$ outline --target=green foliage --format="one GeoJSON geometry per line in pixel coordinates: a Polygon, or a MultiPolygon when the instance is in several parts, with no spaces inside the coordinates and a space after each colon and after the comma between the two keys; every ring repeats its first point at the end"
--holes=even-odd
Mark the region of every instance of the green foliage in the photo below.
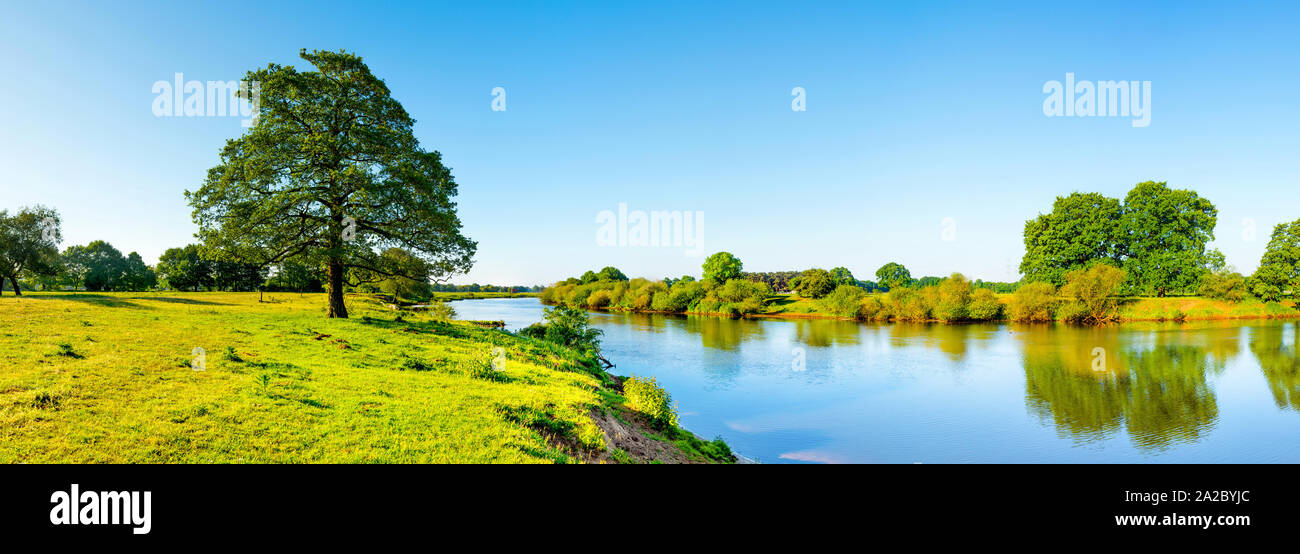
{"type": "Polygon", "coordinates": [[[545,331],[544,340],[583,352],[593,354],[599,352],[599,338],[604,332],[592,327],[588,315],[580,309],[564,306],[544,309],[545,331]]]}
{"type": "Polygon", "coordinates": [[[227,142],[199,190],[186,193],[204,250],[219,259],[265,267],[294,257],[325,268],[328,277],[329,317],[348,317],[342,291],[350,269],[383,270],[382,252],[398,245],[425,261],[435,280],[470,269],[476,244],[462,235],[454,200],[458,187],[437,151],[424,151],[413,134],[413,121],[382,80],[372,74],[360,57],[346,52],[303,51],[299,55],[318,70],[309,72],[274,63],[246,75],[244,81],[261,83],[258,121],[246,134],[227,142]]]}
{"type": "Polygon", "coordinates": [[[1121,206],[1119,200],[1094,193],[1076,193],[1057,198],[1053,205],[1052,212],[1025,223],[1024,234],[1025,255],[1019,268],[1026,281],[1048,282],[1058,286],[1065,284],[1065,273],[1084,268],[1098,260],[1118,260],[1119,225],[1121,214],[1121,206]]]}
{"type": "Polygon", "coordinates": [[[739,303],[753,299],[761,301],[771,294],[770,288],[764,283],[750,281],[742,279],[732,279],[717,289],[717,298],[723,302],[732,303],[739,303]]]}
{"type": "Polygon", "coordinates": [[[933,310],[934,318],[944,322],[954,322],[969,319],[969,308],[972,292],[971,285],[961,273],[954,273],[938,285],[938,301],[933,310]]]}
{"type": "Polygon", "coordinates": [[[890,262],[878,269],[876,273],[877,282],[888,290],[909,286],[914,282],[909,270],[902,265],[895,262],[890,262]]]}
{"type": "Polygon", "coordinates": [[[1042,282],[1036,282],[1023,285],[1014,293],[1007,309],[1009,318],[1014,321],[1021,322],[1044,322],[1053,320],[1053,308],[1057,301],[1056,294],[1056,287],[1050,283],[1042,282]]]}
{"type": "Polygon", "coordinates": [[[708,257],[703,264],[703,279],[710,280],[720,283],[724,283],[731,280],[740,278],[743,266],[742,262],[732,254],[727,252],[718,252],[708,257]]]}
{"type": "Polygon", "coordinates": [[[865,291],[855,284],[841,284],[820,300],[820,306],[827,312],[839,317],[860,317],[862,312],[862,300],[866,295],[865,291]]]}
{"type": "Polygon", "coordinates": [[[1060,294],[1071,299],[1079,305],[1079,311],[1070,313],[1070,318],[1063,319],[1087,322],[1111,321],[1118,318],[1118,295],[1127,275],[1124,271],[1106,264],[1097,264],[1087,269],[1074,270],[1066,274],[1066,285],[1060,289],[1060,294]]]}
{"type": "MultiPolygon", "coordinates": [[[[323,291],[323,283],[319,276],[319,270],[306,264],[288,260],[277,265],[274,270],[274,274],[269,277],[265,284],[265,290],[272,292],[285,292],[314,293],[323,291]]],[[[163,266],[161,260],[159,266],[163,266]]]]}
{"type": "Polygon", "coordinates": [[[858,282],[851,272],[847,268],[841,267],[835,267],[829,271],[831,278],[836,286],[843,285],[857,285],[858,282]]]}
{"type": "Polygon", "coordinates": [[[916,322],[930,320],[936,294],[909,287],[892,288],[887,296],[889,305],[888,309],[894,319],[901,321],[912,321],[916,322]]]}
{"type": "Polygon", "coordinates": [[[1246,278],[1239,273],[1231,271],[1225,269],[1206,274],[1202,279],[1198,294],[1205,297],[1236,302],[1242,302],[1248,295],[1246,278]]]}
{"type": "Polygon", "coordinates": [[[1120,221],[1119,233],[1123,240],[1120,245],[1123,259],[1122,267],[1128,274],[1127,287],[1132,293],[1164,296],[1170,292],[1193,290],[1207,269],[1206,244],[1214,239],[1213,231],[1217,221],[1217,208],[1206,199],[1200,197],[1193,191],[1167,188],[1166,183],[1148,181],[1137,185],[1126,197],[1120,221]]]}
{"type": "Polygon", "coordinates": [[[659,385],[655,377],[643,378],[634,375],[623,381],[623,394],[628,400],[627,404],[629,408],[642,414],[648,418],[657,429],[674,429],[678,423],[678,417],[676,409],[671,400],[671,396],[664,388],[659,385]]]}
{"type": "Polygon", "coordinates": [[[888,313],[880,299],[875,296],[866,296],[861,300],[858,312],[858,317],[864,321],[868,321],[880,319],[887,319],[888,313]]]}
{"type": "Polygon", "coordinates": [[[44,276],[49,277],[57,276],[62,268],[57,246],[61,239],[61,220],[56,210],[40,206],[25,208],[11,216],[5,211],[0,211],[0,282],[7,278],[17,294],[21,294],[20,278],[44,276]]]}
{"type": "Polygon", "coordinates": [[[611,293],[607,290],[597,290],[589,294],[585,303],[586,307],[594,309],[601,309],[609,307],[611,302],[611,293]]]}
{"type": "Polygon", "coordinates": [[[743,272],[741,278],[743,279],[765,283],[775,292],[789,292],[792,290],[790,281],[796,278],[800,273],[796,271],[786,271],[782,272],[743,272]]]}
{"type": "Polygon", "coordinates": [[[1267,301],[1278,301],[1285,293],[1290,292],[1294,295],[1296,290],[1300,288],[1300,219],[1293,222],[1279,224],[1274,228],[1259,267],[1248,284],[1251,293],[1267,301]]]}
{"type": "Polygon", "coordinates": [[[968,318],[975,321],[988,321],[997,320],[1002,317],[1003,305],[992,290],[985,288],[977,288],[972,293],[968,311],[968,318]]]}
{"type": "Polygon", "coordinates": [[[617,268],[610,266],[602,268],[596,275],[598,280],[613,281],[627,281],[630,279],[617,268]]]}
{"type": "Polygon", "coordinates": [[[836,283],[830,272],[823,269],[813,268],[803,272],[792,282],[793,290],[802,297],[818,299],[823,297],[835,290],[836,283]]]}

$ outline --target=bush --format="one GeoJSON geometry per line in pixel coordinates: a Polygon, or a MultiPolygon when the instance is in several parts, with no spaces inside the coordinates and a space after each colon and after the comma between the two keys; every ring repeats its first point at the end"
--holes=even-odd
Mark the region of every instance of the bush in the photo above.
{"type": "Polygon", "coordinates": [[[858,317],[865,321],[877,319],[887,318],[888,314],[884,309],[884,307],[880,299],[874,296],[866,296],[861,300],[859,308],[858,317]]]}
{"type": "Polygon", "coordinates": [[[968,315],[971,320],[980,321],[988,321],[1000,319],[1002,315],[1003,305],[992,290],[982,288],[974,290],[968,310],[968,315]]]}
{"type": "Polygon", "coordinates": [[[891,290],[888,294],[890,306],[890,311],[895,319],[902,321],[925,321],[930,319],[932,303],[930,297],[935,296],[933,289],[929,291],[925,291],[907,287],[901,287],[891,290]]]}
{"type": "Polygon", "coordinates": [[[1233,302],[1242,302],[1248,294],[1245,276],[1235,272],[1222,271],[1207,274],[1203,279],[1198,292],[1201,296],[1233,302]]]}
{"type": "Polygon", "coordinates": [[[520,330],[518,335],[540,340],[544,339],[546,334],[546,325],[541,323],[535,323],[520,330]]]}
{"type": "Polygon", "coordinates": [[[455,317],[456,313],[454,308],[448,302],[438,301],[432,301],[426,311],[435,321],[447,321],[455,317]]]}
{"type": "Polygon", "coordinates": [[[591,327],[588,315],[580,309],[564,306],[544,309],[545,329],[544,340],[564,346],[586,352],[594,353],[599,350],[599,338],[604,332],[591,327]]]}
{"type": "MultiPolygon", "coordinates": [[[[1101,322],[1118,319],[1118,301],[1116,297],[1120,293],[1120,289],[1126,278],[1126,271],[1106,264],[1097,264],[1085,270],[1074,270],[1065,275],[1066,285],[1061,288],[1061,294],[1071,298],[1082,306],[1083,311],[1082,318],[1075,321],[1101,322]]],[[[1079,315],[1071,312],[1071,316],[1079,315]]]]}
{"type": "Polygon", "coordinates": [[[670,394],[658,384],[656,378],[642,378],[633,375],[623,382],[623,395],[628,399],[627,407],[644,415],[660,430],[675,428],[678,423],[678,416],[675,408],[672,404],[670,394]]]}
{"type": "Polygon", "coordinates": [[[588,308],[597,309],[605,308],[609,306],[611,302],[611,298],[610,291],[604,290],[598,290],[591,293],[586,300],[586,305],[588,308]]]}
{"type": "Polygon", "coordinates": [[[971,284],[959,273],[954,273],[947,279],[941,282],[937,289],[938,298],[933,310],[933,314],[935,318],[945,322],[961,321],[967,319],[969,315],[968,308],[971,298],[971,284]]]}
{"type": "Polygon", "coordinates": [[[717,296],[721,301],[731,303],[740,303],[752,298],[756,298],[763,301],[771,292],[770,288],[767,284],[740,279],[732,279],[716,291],[717,296]]]}
{"type": "Polygon", "coordinates": [[[1056,309],[1056,318],[1069,323],[1082,323],[1089,320],[1090,313],[1085,305],[1077,301],[1070,301],[1062,304],[1056,309]]]}
{"type": "Polygon", "coordinates": [[[855,285],[844,284],[837,287],[830,293],[824,296],[819,302],[822,309],[838,317],[846,317],[859,318],[862,306],[862,298],[867,295],[863,289],[855,285]]]}
{"type": "Polygon", "coordinates": [[[1013,294],[1012,299],[1008,307],[1008,314],[1011,320],[1019,322],[1037,322],[1053,320],[1053,307],[1056,302],[1056,287],[1050,283],[1036,282],[1023,285],[1013,294]]]}

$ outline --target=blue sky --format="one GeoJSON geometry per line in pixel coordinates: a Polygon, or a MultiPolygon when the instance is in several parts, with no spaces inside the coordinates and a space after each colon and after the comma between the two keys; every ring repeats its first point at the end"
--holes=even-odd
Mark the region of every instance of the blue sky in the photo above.
{"type": "Polygon", "coordinates": [[[1220,209],[1216,245],[1239,270],[1254,270],[1274,223],[1300,218],[1300,111],[1297,107],[1300,8],[1282,2],[1226,6],[1207,3],[948,3],[572,2],[356,3],[130,3],[5,2],[0,20],[0,169],[0,208],[42,203],[61,210],[66,246],[102,239],[153,262],[164,249],[192,242],[193,225],[182,191],[197,189],[225,140],[243,131],[238,117],[158,118],[151,113],[153,83],[183,72],[187,80],[231,80],[270,62],[306,67],[298,49],[346,49],[360,54],[417,121],[416,132],[425,148],[440,150],[460,185],[459,203],[466,234],[480,243],[474,270],[455,282],[541,284],[611,264],[636,277],[698,274],[702,258],[686,256],[683,248],[607,247],[596,243],[598,212],[618,209],[703,211],[704,251],[730,250],[756,271],[845,266],[864,279],[887,261],[900,261],[919,276],[962,272],[973,278],[1012,280],[1021,255],[1023,222],[1048,209],[1054,197],[1082,189],[1122,198],[1137,181],[1161,180],[1208,196],[1220,209]],[[1063,79],[1068,71],[1081,80],[1152,81],[1151,124],[1135,129],[1128,118],[1048,118],[1042,112],[1044,82],[1063,79]],[[807,111],[791,111],[792,88],[805,88],[807,111]],[[506,111],[491,110],[493,87],[506,88],[506,111]]]}

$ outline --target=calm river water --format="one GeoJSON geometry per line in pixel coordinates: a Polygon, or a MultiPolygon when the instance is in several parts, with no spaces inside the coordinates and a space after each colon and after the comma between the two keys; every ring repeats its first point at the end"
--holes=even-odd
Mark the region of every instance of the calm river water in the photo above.
{"type": "MultiPolygon", "coordinates": [[[[683,426],[706,438],[721,436],[738,452],[765,463],[1138,462],[1300,462],[1300,327],[1294,322],[1271,321],[1140,324],[1092,328],[1050,325],[969,324],[965,325],[864,324],[827,320],[738,320],[725,318],[592,312],[593,323],[604,331],[603,354],[618,366],[612,372],[657,377],[677,402],[683,426]]],[[[534,298],[454,301],[459,319],[502,320],[513,330],[541,320],[543,306],[534,298]]]]}

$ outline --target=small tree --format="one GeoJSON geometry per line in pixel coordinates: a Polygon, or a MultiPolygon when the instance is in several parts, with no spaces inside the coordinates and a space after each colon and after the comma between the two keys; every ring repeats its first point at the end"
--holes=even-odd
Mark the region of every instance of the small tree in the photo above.
{"type": "Polygon", "coordinates": [[[59,214],[51,208],[37,206],[23,209],[13,216],[9,216],[7,211],[0,211],[0,286],[5,279],[9,280],[16,295],[22,296],[18,278],[29,276],[51,276],[59,273],[60,259],[57,247],[62,238],[59,214]]]}
{"type": "Polygon", "coordinates": [[[895,262],[891,262],[886,264],[877,270],[876,275],[878,283],[890,290],[911,285],[913,280],[909,270],[901,264],[895,262]]]}

